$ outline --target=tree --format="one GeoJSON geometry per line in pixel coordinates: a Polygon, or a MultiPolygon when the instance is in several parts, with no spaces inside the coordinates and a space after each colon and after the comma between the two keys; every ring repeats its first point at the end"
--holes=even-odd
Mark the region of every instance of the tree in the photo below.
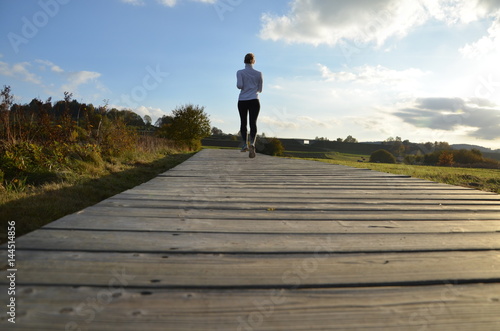
{"type": "Polygon", "coordinates": [[[211,135],[211,127],[209,117],[204,111],[204,107],[196,106],[188,104],[183,106],[179,107],[172,111],[173,116],[169,124],[165,124],[161,121],[162,126],[160,131],[162,136],[166,137],[166,138],[190,144],[196,143],[200,143],[202,139],[211,135]]]}
{"type": "Polygon", "coordinates": [[[171,124],[173,120],[173,117],[168,115],[164,115],[157,120],[154,125],[159,128],[161,128],[167,126],[171,124]]]}
{"type": "Polygon", "coordinates": [[[1,100],[0,101],[0,123],[2,131],[0,131],[0,138],[4,138],[10,141],[12,138],[10,130],[10,107],[12,106],[14,98],[11,92],[11,87],[4,85],[3,89],[0,93],[1,100]]]}
{"type": "Polygon", "coordinates": [[[223,131],[222,130],[217,128],[218,127],[213,127],[211,130],[211,134],[214,136],[219,136],[223,135],[223,131]]]}
{"type": "Polygon", "coordinates": [[[346,143],[358,143],[357,139],[352,137],[350,134],[349,136],[345,138],[343,142],[346,143]]]}
{"type": "Polygon", "coordinates": [[[437,165],[440,166],[453,166],[454,162],[454,156],[452,152],[450,151],[442,151],[439,156],[438,162],[437,165]]]}

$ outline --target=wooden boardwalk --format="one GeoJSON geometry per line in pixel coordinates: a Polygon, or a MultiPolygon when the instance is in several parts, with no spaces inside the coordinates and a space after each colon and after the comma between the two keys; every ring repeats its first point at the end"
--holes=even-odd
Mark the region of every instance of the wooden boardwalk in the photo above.
{"type": "MultiPolygon", "coordinates": [[[[204,150],[184,163],[150,181],[75,214],[63,218],[17,240],[16,307],[16,325],[9,323],[4,312],[0,318],[0,330],[366,330],[500,330],[500,195],[407,177],[310,161],[276,158],[260,155],[254,160],[235,150],[204,150]]],[[[5,265],[0,274],[2,305],[7,302],[7,273],[5,265]]],[[[5,245],[2,250],[2,261],[7,261],[5,245]]]]}

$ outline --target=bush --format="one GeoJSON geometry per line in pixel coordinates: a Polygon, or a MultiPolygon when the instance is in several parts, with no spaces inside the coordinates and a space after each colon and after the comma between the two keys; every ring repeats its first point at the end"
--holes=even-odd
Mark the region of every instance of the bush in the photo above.
{"type": "Polygon", "coordinates": [[[460,150],[456,150],[452,151],[454,158],[455,162],[459,164],[472,164],[485,162],[481,152],[480,151],[475,149],[471,150],[462,149],[460,150]]]}
{"type": "Polygon", "coordinates": [[[446,151],[442,151],[440,155],[439,154],[439,159],[437,165],[440,166],[453,166],[454,162],[454,155],[452,152],[446,151]]]}
{"type": "Polygon", "coordinates": [[[424,155],[424,164],[429,165],[447,166],[464,167],[484,168],[497,169],[500,167],[500,163],[498,161],[486,158],[484,158],[479,150],[470,150],[462,149],[460,150],[441,150],[431,153],[424,155]]]}
{"type": "Polygon", "coordinates": [[[200,141],[202,139],[211,135],[211,127],[209,117],[204,111],[204,107],[196,106],[190,104],[180,107],[179,107],[172,111],[173,116],[165,116],[160,122],[160,128],[158,131],[158,136],[177,141],[185,141],[183,142],[200,141]]]}
{"type": "Polygon", "coordinates": [[[393,154],[386,150],[382,149],[376,151],[371,154],[370,158],[370,162],[379,163],[392,163],[392,164],[396,163],[396,159],[393,154]]]}
{"type": "Polygon", "coordinates": [[[270,155],[273,156],[282,156],[285,150],[282,143],[279,139],[275,138],[270,138],[272,139],[265,139],[265,140],[262,144],[262,146],[258,146],[258,150],[264,154],[270,155]]]}

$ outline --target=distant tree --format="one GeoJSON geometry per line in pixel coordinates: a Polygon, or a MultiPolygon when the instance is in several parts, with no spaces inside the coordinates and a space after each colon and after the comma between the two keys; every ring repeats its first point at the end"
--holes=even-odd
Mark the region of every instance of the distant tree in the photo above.
{"type": "Polygon", "coordinates": [[[13,103],[13,96],[11,93],[11,87],[4,85],[4,87],[0,94],[1,99],[0,100],[0,138],[10,140],[12,139],[10,128],[10,115],[9,111],[13,103]]]}
{"type": "Polygon", "coordinates": [[[437,140],[434,144],[434,149],[437,150],[450,150],[451,148],[451,147],[448,142],[437,142],[437,140]]]}
{"type": "Polygon", "coordinates": [[[401,137],[396,136],[396,138],[390,137],[384,141],[384,144],[392,145],[391,149],[392,153],[398,156],[403,156],[405,153],[406,149],[401,137]]]}
{"type": "Polygon", "coordinates": [[[437,165],[440,166],[452,166],[454,163],[454,156],[452,152],[448,151],[442,151],[439,156],[438,162],[437,165]]]}
{"type": "MultiPolygon", "coordinates": [[[[159,131],[160,135],[166,138],[185,143],[191,146],[201,146],[201,139],[210,136],[211,132],[211,127],[209,117],[204,111],[204,107],[196,106],[188,104],[183,106],[179,107],[172,111],[173,116],[170,122],[165,124],[163,120],[160,122],[162,125],[159,131]]],[[[166,120],[169,120],[167,116],[166,120]]]]}
{"type": "Polygon", "coordinates": [[[167,126],[171,124],[173,120],[173,117],[169,115],[165,115],[161,117],[155,122],[155,126],[159,128],[161,128],[165,126],[167,126]]]}
{"type": "Polygon", "coordinates": [[[349,136],[345,138],[343,142],[346,143],[358,143],[358,141],[355,137],[354,139],[350,134],[349,136]]]}
{"type": "Polygon", "coordinates": [[[141,116],[134,112],[130,110],[118,110],[115,108],[113,108],[106,113],[107,117],[112,119],[116,121],[117,120],[121,120],[128,126],[139,128],[141,128],[145,126],[144,120],[143,120],[141,116]]]}
{"type": "Polygon", "coordinates": [[[151,116],[147,115],[146,114],[143,118],[144,124],[145,122],[146,127],[150,127],[152,124],[152,120],[151,116]]]}
{"type": "Polygon", "coordinates": [[[338,138],[337,137],[336,142],[341,142],[339,143],[343,142],[343,139],[342,138],[338,138]]]}
{"type": "Polygon", "coordinates": [[[430,153],[434,151],[434,144],[431,142],[427,142],[423,144],[420,144],[420,147],[423,153],[426,154],[430,153]]]}
{"type": "Polygon", "coordinates": [[[223,131],[217,128],[218,127],[213,127],[211,130],[211,134],[215,136],[218,136],[223,135],[223,131]]]}

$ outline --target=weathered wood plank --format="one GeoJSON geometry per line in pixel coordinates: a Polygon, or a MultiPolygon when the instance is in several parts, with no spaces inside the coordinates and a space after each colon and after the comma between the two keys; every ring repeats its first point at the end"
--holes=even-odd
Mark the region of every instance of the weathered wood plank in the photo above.
{"type": "Polygon", "coordinates": [[[225,209],[212,209],[194,208],[188,206],[184,208],[136,208],[102,207],[98,205],[84,209],[81,213],[92,217],[93,215],[110,216],[126,216],[139,218],[144,217],[156,217],[165,218],[172,217],[176,218],[219,219],[229,219],[252,220],[260,219],[273,220],[383,220],[387,221],[400,220],[498,220],[499,216],[498,211],[483,211],[469,210],[465,211],[461,210],[452,211],[446,210],[438,210],[426,211],[416,210],[409,212],[405,212],[401,210],[360,210],[356,211],[350,210],[325,211],[319,210],[289,210],[283,211],[278,208],[260,208],[257,206],[252,210],[245,211],[225,209]]]}
{"type": "MultiPolygon", "coordinates": [[[[147,288],[286,288],[309,287],[343,287],[438,284],[445,282],[463,283],[468,282],[500,282],[500,251],[452,252],[345,254],[328,253],[330,248],[318,245],[314,254],[273,254],[264,256],[257,254],[238,255],[214,254],[184,254],[120,253],[41,251],[19,251],[17,255],[19,272],[16,281],[18,285],[40,285],[107,286],[111,273],[120,270],[130,276],[128,286],[147,288]]],[[[7,283],[6,272],[0,272],[0,283],[7,283]]],[[[6,254],[1,254],[2,260],[6,261],[6,254]]]]}
{"type": "Polygon", "coordinates": [[[189,233],[104,231],[52,230],[37,230],[18,239],[18,249],[109,251],[138,252],[172,252],[229,253],[315,253],[319,246],[330,252],[393,252],[467,250],[491,250],[500,249],[500,233],[454,233],[438,234],[434,233],[388,234],[303,234],[207,233],[189,233]]]}
{"type": "MultiPolygon", "coordinates": [[[[104,288],[74,287],[21,287],[17,296],[18,308],[16,330],[151,330],[193,331],[254,330],[356,330],[399,331],[403,330],[416,331],[426,330],[445,331],[500,330],[500,320],[498,316],[500,297],[500,285],[461,285],[445,284],[437,286],[405,287],[379,287],[348,289],[258,290],[172,290],[129,288],[122,285],[130,279],[120,273],[109,276],[110,285],[104,288]]],[[[0,317],[0,327],[11,327],[5,315],[0,317]]],[[[0,287],[0,291],[5,292],[5,287],[0,287]]]]}
{"type": "Polygon", "coordinates": [[[378,203],[401,204],[441,204],[445,205],[449,204],[458,205],[479,205],[483,204],[500,206],[500,197],[497,195],[485,197],[483,196],[479,197],[471,195],[465,196],[428,195],[424,196],[420,195],[387,194],[359,196],[361,195],[337,195],[331,196],[304,194],[291,194],[278,196],[269,194],[265,195],[256,193],[247,195],[235,195],[209,196],[201,192],[188,194],[176,194],[163,191],[151,191],[142,193],[130,192],[117,195],[109,199],[110,201],[121,200],[136,200],[181,201],[191,200],[223,202],[227,201],[232,202],[263,202],[268,203],[272,202],[299,203],[305,204],[330,203],[334,204],[343,202],[363,204],[378,203]]]}
{"type": "Polygon", "coordinates": [[[48,229],[101,230],[155,231],[188,232],[216,232],[223,233],[227,232],[238,233],[320,233],[324,234],[347,233],[437,233],[460,232],[500,232],[500,221],[496,220],[466,221],[444,220],[429,221],[425,220],[413,221],[409,220],[393,221],[367,221],[357,220],[353,221],[343,220],[330,221],[294,220],[286,220],[280,221],[255,219],[251,220],[225,219],[155,218],[142,217],[138,219],[126,216],[106,216],[94,215],[90,217],[84,214],[73,214],[51,223],[44,227],[48,229]]]}
{"type": "Polygon", "coordinates": [[[228,210],[253,210],[258,208],[265,209],[271,208],[283,211],[290,210],[296,211],[303,210],[307,211],[312,210],[321,210],[325,212],[347,210],[351,211],[376,210],[391,211],[398,210],[407,212],[412,211],[464,211],[469,212],[492,211],[498,211],[500,214],[500,204],[469,204],[465,203],[457,204],[447,204],[442,202],[412,203],[400,203],[376,201],[343,202],[331,203],[323,203],[319,202],[315,203],[281,202],[247,201],[209,201],[207,200],[198,202],[196,199],[188,199],[187,201],[165,200],[161,201],[155,200],[147,200],[121,199],[115,198],[113,199],[108,199],[100,203],[99,207],[140,208],[180,208],[184,207],[189,208],[223,209],[228,210]]]}

